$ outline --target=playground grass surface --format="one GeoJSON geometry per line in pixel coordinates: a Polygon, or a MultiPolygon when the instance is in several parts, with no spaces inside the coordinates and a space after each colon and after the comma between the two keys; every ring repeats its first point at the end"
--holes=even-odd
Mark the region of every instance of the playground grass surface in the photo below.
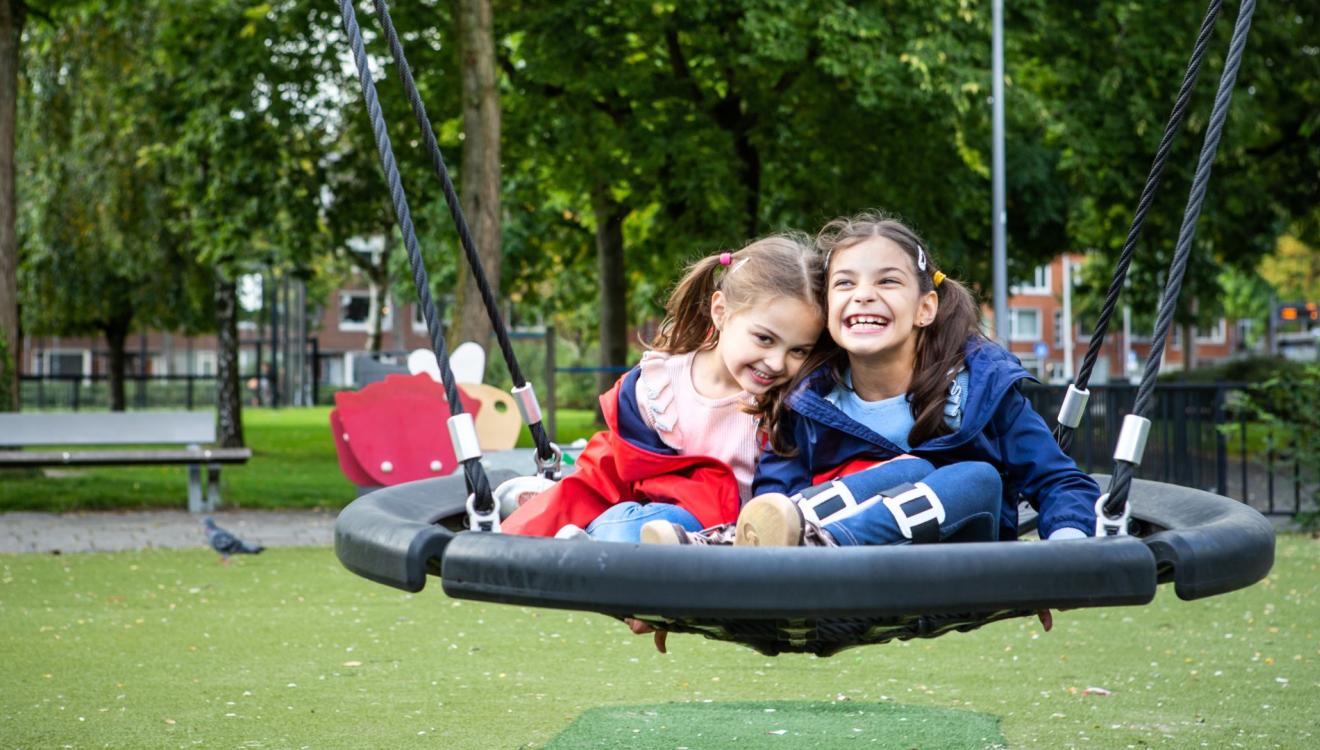
{"type": "MultiPolygon", "coordinates": [[[[243,412],[246,444],[253,450],[253,458],[246,464],[228,467],[222,471],[222,493],[226,507],[255,509],[288,508],[340,508],[356,497],[356,490],[340,473],[329,427],[329,407],[289,409],[248,409],[243,412]]],[[[186,506],[187,472],[183,466],[133,466],[125,467],[61,469],[38,471],[0,471],[0,511],[44,511],[55,512],[157,508],[181,508],[186,506]]],[[[582,410],[558,410],[559,438],[565,443],[594,433],[594,412],[582,410]]],[[[524,431],[519,445],[532,446],[530,435],[524,431]]],[[[150,412],[143,412],[143,419],[150,419],[150,412]]]]}
{"type": "Polygon", "coordinates": [[[278,548],[222,566],[208,549],[0,557],[0,746],[8,748],[114,747],[667,748],[1087,748],[1306,748],[1319,746],[1320,640],[1320,542],[1305,535],[1283,535],[1271,576],[1247,590],[1196,602],[1180,602],[1166,586],[1148,607],[1057,612],[1054,632],[1044,633],[1033,618],[992,624],[972,633],[855,649],[824,659],[795,655],[769,658],[737,645],[675,635],[665,656],[606,616],[451,600],[434,580],[420,594],[407,594],[363,580],[342,569],[329,548],[278,548]]]}

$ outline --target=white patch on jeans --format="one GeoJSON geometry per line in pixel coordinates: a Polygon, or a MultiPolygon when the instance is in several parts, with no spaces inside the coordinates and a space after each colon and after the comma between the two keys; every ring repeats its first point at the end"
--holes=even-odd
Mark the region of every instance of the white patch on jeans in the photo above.
{"type": "Polygon", "coordinates": [[[852,493],[842,482],[835,480],[824,488],[817,491],[809,497],[803,497],[797,501],[799,508],[807,520],[818,525],[830,524],[854,515],[861,507],[852,493]]]}
{"type": "Polygon", "coordinates": [[[944,523],[946,516],[945,510],[936,493],[925,483],[915,482],[913,488],[894,497],[883,497],[882,501],[893,515],[903,536],[908,539],[913,539],[913,528],[933,520],[937,523],[944,523]],[[911,515],[907,514],[904,507],[907,503],[925,499],[929,506],[911,515]]]}

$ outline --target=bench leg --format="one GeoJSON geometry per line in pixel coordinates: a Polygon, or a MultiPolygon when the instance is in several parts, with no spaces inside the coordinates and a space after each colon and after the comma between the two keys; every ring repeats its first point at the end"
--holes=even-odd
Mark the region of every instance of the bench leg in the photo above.
{"type": "Polygon", "coordinates": [[[201,466],[197,464],[188,464],[188,510],[192,513],[200,513],[205,511],[203,500],[203,492],[201,466]]]}
{"type": "Polygon", "coordinates": [[[220,502],[220,474],[221,466],[218,464],[210,464],[207,468],[208,481],[207,484],[207,504],[208,512],[213,512],[218,509],[220,502]]]}

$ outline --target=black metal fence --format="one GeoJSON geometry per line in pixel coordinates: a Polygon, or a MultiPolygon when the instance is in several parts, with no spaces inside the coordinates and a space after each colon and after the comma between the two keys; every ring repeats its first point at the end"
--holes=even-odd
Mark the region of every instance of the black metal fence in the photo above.
{"type": "MultiPolygon", "coordinates": [[[[1280,434],[1257,420],[1242,404],[1245,383],[1218,383],[1210,384],[1157,384],[1150,417],[1152,424],[1142,464],[1135,475],[1142,478],[1202,489],[1243,501],[1269,515],[1287,515],[1316,510],[1311,499],[1319,477],[1307,476],[1298,454],[1296,441],[1308,436],[1280,434]]],[[[1112,453],[1125,415],[1131,412],[1137,392],[1135,384],[1092,386],[1085,417],[1076,433],[1070,453],[1079,466],[1089,472],[1113,472],[1112,453]]],[[[1023,390],[1035,408],[1053,426],[1067,387],[1028,384],[1023,390]]]]}

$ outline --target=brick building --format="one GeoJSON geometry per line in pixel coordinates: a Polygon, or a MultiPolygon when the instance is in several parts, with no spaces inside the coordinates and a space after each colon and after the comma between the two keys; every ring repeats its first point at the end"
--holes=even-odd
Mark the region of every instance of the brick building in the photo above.
{"type": "MultiPolygon", "coordinates": [[[[1009,347],[1027,369],[1046,382],[1066,382],[1075,376],[1090,339],[1093,315],[1082,321],[1076,315],[1076,305],[1072,305],[1072,331],[1065,331],[1065,273],[1075,282],[1083,256],[1071,253],[1058,255],[1047,265],[1037,267],[1029,281],[1011,287],[1008,300],[1009,326],[1009,347]],[[1066,352],[1069,337],[1072,343],[1072,361],[1068,364],[1066,352]]],[[[1091,382],[1098,383],[1138,376],[1151,347],[1150,330],[1134,330],[1130,315],[1121,309],[1112,318],[1091,382]]],[[[1241,332],[1226,319],[1220,318],[1211,326],[1196,330],[1194,361],[1202,364],[1227,359],[1236,351],[1241,332]]],[[[1183,367],[1185,352],[1182,327],[1175,326],[1165,351],[1163,371],[1175,371],[1183,367]]],[[[992,309],[985,309],[989,330],[994,330],[992,309]]]]}

